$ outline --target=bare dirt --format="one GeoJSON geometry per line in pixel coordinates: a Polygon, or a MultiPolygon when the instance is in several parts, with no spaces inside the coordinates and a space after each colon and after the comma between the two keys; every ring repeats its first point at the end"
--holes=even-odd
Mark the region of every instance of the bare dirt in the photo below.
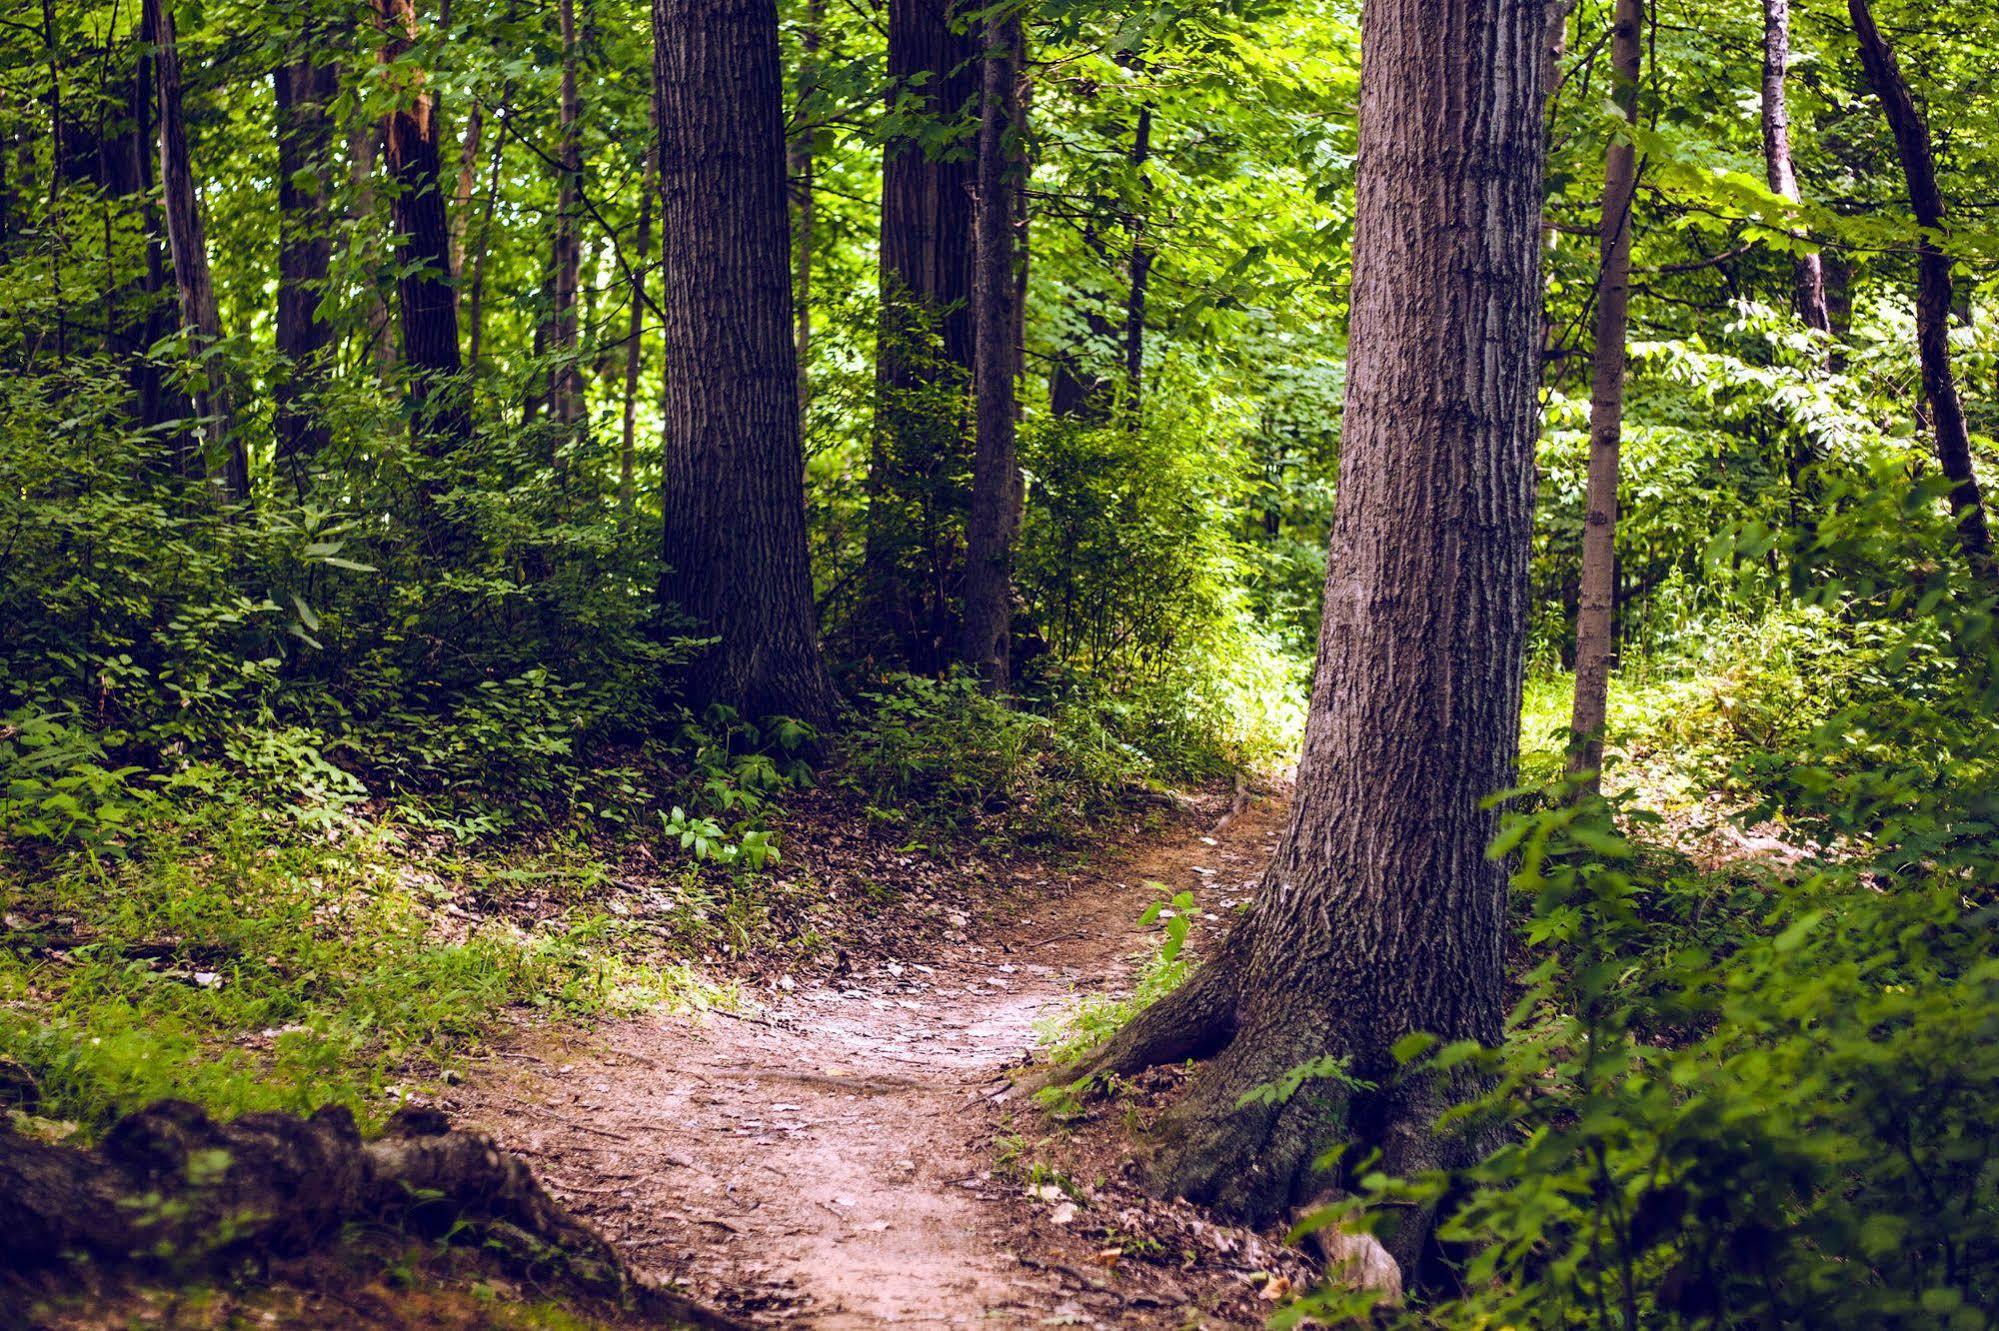
{"type": "MultiPolygon", "coordinates": [[[[1090,866],[1027,890],[970,880],[956,885],[965,913],[947,913],[945,937],[888,943],[895,955],[871,954],[867,939],[847,940],[855,964],[842,978],[804,983],[750,1014],[659,1015],[611,1024],[569,1044],[516,1046],[455,1090],[454,1119],[487,1130],[529,1160],[552,1192],[620,1247],[634,1264],[706,1301],[767,1324],[818,1328],[1041,1325],[1254,1326],[1299,1268],[1274,1240],[1212,1224],[1185,1206],[1146,1201],[1131,1185],[1123,1144],[1102,1140],[1094,1156],[1011,1087],[1009,1074],[1087,993],[1124,991],[1153,939],[1137,923],[1158,885],[1194,889],[1208,913],[1245,896],[1276,835],[1282,805],[1263,800],[1220,819],[1188,820],[1151,844],[1109,850],[1090,866]],[[1029,1136],[1102,1173],[1056,1186],[1031,1175],[1029,1136]]],[[[1098,1113],[1097,1138],[1118,1134],[1098,1113]]],[[[1202,926],[1212,937],[1222,916],[1210,913],[1202,926]]]]}

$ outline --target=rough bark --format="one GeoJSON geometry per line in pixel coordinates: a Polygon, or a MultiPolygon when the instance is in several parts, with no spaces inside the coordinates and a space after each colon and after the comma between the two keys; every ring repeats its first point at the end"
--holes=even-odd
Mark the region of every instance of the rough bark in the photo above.
{"type": "Polygon", "coordinates": [[[478,1133],[451,1130],[437,1111],[404,1110],[381,1139],[363,1142],[350,1111],[330,1105],[309,1117],[257,1112],[220,1125],[193,1104],[169,1099],[115,1122],[95,1152],[30,1139],[0,1124],[0,1227],[8,1236],[8,1264],[16,1273],[64,1264],[80,1253],[106,1265],[230,1271],[248,1257],[295,1256],[334,1240],[347,1225],[393,1223],[417,1235],[475,1244],[520,1274],[548,1278],[647,1315],[686,1325],[723,1328],[739,1324],[641,1278],[599,1234],[565,1212],[538,1183],[526,1163],[478,1133]]]}
{"type": "Polygon", "coordinates": [[[690,666],[688,686],[695,703],[725,702],[751,718],[777,713],[823,722],[833,710],[834,694],[820,654],[807,556],[790,281],[785,151],[776,0],[654,0],[652,14],[659,107],[660,229],[665,272],[661,305],[668,365],[663,452],[663,602],[675,602],[719,640],[690,666]]]}
{"type": "Polygon", "coordinates": [[[1917,328],[1922,380],[1942,471],[1951,484],[1950,502],[1957,521],[1958,540],[1970,564],[1985,578],[1997,577],[1986,515],[1971,456],[1968,430],[1951,363],[1947,333],[1954,298],[1950,258],[1938,243],[1945,230],[1945,209],[1937,182],[1929,135],[1890,47],[1877,28],[1867,0],[1847,0],[1867,77],[1882,105],[1895,139],[1913,214],[1924,232],[1918,248],[1917,328]]]}
{"type": "MultiPolygon", "coordinates": [[[[1491,1042],[1501,1035],[1505,870],[1483,853],[1497,822],[1481,801],[1513,780],[1525,632],[1538,362],[1544,0],[1369,0],[1365,8],[1349,372],[1339,478],[1313,698],[1289,826],[1248,912],[1192,980],[1117,1035],[1082,1071],[1121,1071],[1218,1050],[1162,1121],[1151,1176],[1158,1187],[1260,1222],[1320,1195],[1330,1182],[1313,1168],[1323,1150],[1343,1140],[1378,1148],[1390,1174],[1459,1163],[1477,1143],[1438,1136],[1433,1114],[1457,1088],[1398,1078],[1391,1045],[1412,1030],[1491,1042]],[[1379,1090],[1350,1094],[1336,1079],[1315,1080],[1282,1104],[1243,1097],[1311,1059],[1338,1056],[1379,1090]]],[[[1408,1271],[1427,1234],[1428,1218],[1411,1212],[1393,1227],[1388,1247],[1408,1271]]]]}
{"type": "MultiPolygon", "coordinates": [[[[1772,192],[1794,203],[1801,199],[1791,155],[1786,84],[1790,53],[1790,23],[1789,0],[1763,0],[1764,35],[1761,110],[1763,145],[1768,186],[1772,192]]],[[[1830,331],[1822,257],[1815,252],[1798,256],[1794,265],[1794,306],[1802,321],[1820,331],[1830,331]]]]}
{"type": "Polygon", "coordinates": [[[976,346],[976,440],[968,522],[960,658],[997,694],[1010,688],[1010,655],[1012,546],[1022,497],[1016,450],[1016,298],[1014,240],[1015,196],[1020,187],[1018,163],[1013,154],[1019,21],[1017,12],[1008,17],[996,13],[985,23],[977,182],[977,271],[974,295],[976,346]]]}
{"type": "Polygon", "coordinates": [[[153,45],[159,116],[159,155],[163,210],[181,317],[191,354],[199,364],[193,397],[214,476],[230,499],[243,502],[251,497],[248,452],[236,421],[228,364],[221,348],[222,332],[208,258],[204,220],[193,182],[182,99],[182,70],[171,8],[162,0],[145,0],[142,20],[153,45]]]}
{"type": "Polygon", "coordinates": [[[384,163],[394,186],[392,212],[398,239],[398,293],[402,358],[413,403],[412,428],[420,442],[436,457],[448,454],[470,439],[471,419],[461,372],[456,288],[451,280],[450,238],[440,174],[438,127],[423,70],[405,60],[419,30],[413,0],[375,0],[381,24],[380,63],[395,69],[401,97],[386,119],[384,163]]]}
{"type": "Polygon", "coordinates": [[[326,443],[327,431],[311,400],[325,381],[331,326],[319,313],[330,265],[332,237],[328,209],[332,124],[327,108],[337,92],[336,68],[322,59],[326,34],[310,22],[274,73],[279,159],[279,210],[280,238],[276,344],[283,361],[275,385],[274,424],[277,468],[303,497],[308,466],[326,443]]]}
{"type": "MultiPolygon", "coordinates": [[[[1622,421],[1625,389],[1631,241],[1637,170],[1635,145],[1618,137],[1607,148],[1599,234],[1599,263],[1593,352],[1586,511],[1576,627],[1575,676],[1568,769],[1590,791],[1599,787],[1607,709],[1607,690],[1614,650],[1616,533],[1622,421]]],[[[1643,0],[1616,0],[1611,43],[1614,102],[1627,122],[1635,120],[1642,53],[1643,0]]]]}
{"type": "Polygon", "coordinates": [[[971,383],[974,341],[971,314],[974,158],[954,126],[979,89],[978,41],[953,23],[966,7],[951,0],[890,0],[888,7],[888,102],[904,114],[928,119],[932,144],[902,134],[884,148],[880,241],[881,324],[877,350],[877,404],[868,475],[862,618],[873,645],[921,672],[939,668],[952,642],[950,593],[958,575],[952,532],[963,500],[951,482],[967,461],[963,412],[951,411],[938,420],[936,390],[971,383]]]}

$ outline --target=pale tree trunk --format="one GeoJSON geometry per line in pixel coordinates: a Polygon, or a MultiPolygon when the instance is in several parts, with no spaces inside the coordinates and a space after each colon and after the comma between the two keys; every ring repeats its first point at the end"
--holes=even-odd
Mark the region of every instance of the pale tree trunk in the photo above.
{"type": "Polygon", "coordinates": [[[471,102],[461,142],[459,167],[451,212],[451,241],[452,269],[454,276],[462,276],[466,235],[468,229],[480,148],[483,135],[484,113],[483,103],[476,96],[471,102]]]}
{"type": "Polygon", "coordinates": [[[472,268],[467,299],[468,303],[469,341],[466,363],[475,369],[481,362],[484,321],[484,289],[485,269],[501,187],[510,112],[512,86],[510,81],[503,89],[497,113],[498,129],[493,142],[486,197],[476,245],[471,255],[472,268]]]}
{"type": "Polygon", "coordinates": [[[171,9],[165,0],[146,0],[142,17],[156,50],[154,59],[159,106],[159,151],[163,208],[181,314],[191,353],[200,363],[193,396],[202,427],[205,449],[225,494],[239,502],[250,499],[249,462],[245,443],[235,419],[229,367],[221,348],[222,334],[207,252],[204,221],[192,178],[182,100],[182,71],[171,9]]]}
{"type": "Polygon", "coordinates": [[[579,194],[582,167],[580,141],[581,106],[577,80],[578,52],[574,0],[559,0],[558,7],[562,45],[558,201],[552,260],[554,293],[549,344],[555,362],[550,373],[550,405],[552,417],[562,426],[573,428],[582,418],[583,390],[579,356],[578,292],[580,279],[579,194]]]}
{"type": "Polygon", "coordinates": [[[1016,447],[1016,299],[1014,241],[1014,199],[1020,187],[1018,164],[1009,151],[1015,121],[1016,63],[1020,23],[1017,11],[1009,17],[995,13],[985,23],[977,181],[977,269],[974,286],[976,349],[976,437],[968,529],[960,658],[980,675],[989,692],[1004,693],[1010,686],[1010,618],[1012,547],[1021,500],[1016,447]]]}
{"type": "Polygon", "coordinates": [[[1929,135],[1889,45],[1879,32],[1866,0],[1848,0],[1850,17],[1859,42],[1863,65],[1893,131],[1915,220],[1926,230],[1918,248],[1917,330],[1922,379],[1941,467],[1952,486],[1950,497],[1960,544],[1972,567],[1985,578],[1997,577],[1986,515],[1971,456],[1968,429],[1949,356],[1948,327],[1953,302],[1951,260],[1936,241],[1945,229],[1944,203],[1937,184],[1929,135]]]}
{"type": "MultiPolygon", "coordinates": [[[[1155,1186],[1263,1224],[1336,1184],[1314,1164],[1329,1146],[1352,1141],[1349,1159],[1379,1147],[1381,1170],[1396,1177],[1465,1163],[1483,1143],[1439,1135],[1434,1115],[1463,1086],[1399,1080],[1392,1045],[1412,1031],[1497,1043],[1507,1000],[1502,950],[1507,870],[1485,856],[1499,816],[1483,801],[1514,782],[1526,617],[1538,376],[1539,254],[1544,146],[1541,99],[1546,0],[1368,0],[1364,12],[1349,368],[1337,493],[1315,683],[1289,826],[1247,913],[1189,983],[1139,1016],[1081,1070],[1128,1075],[1150,1064],[1215,1054],[1159,1124],[1155,1186]],[[1290,1070],[1330,1056],[1381,1089],[1356,1093],[1327,1078],[1280,1103],[1244,1097],[1290,1070]]],[[[1425,1243],[1430,1217],[1414,1209],[1393,1218],[1384,1241],[1406,1269],[1425,1243]]]]}
{"type": "MultiPolygon", "coordinates": [[[[1801,198],[1792,161],[1786,88],[1790,49],[1789,0],[1764,0],[1764,37],[1761,106],[1763,144],[1768,186],[1772,192],[1794,203],[1801,198]]],[[[1810,327],[1823,332],[1830,331],[1822,257],[1815,252],[1798,256],[1794,266],[1794,306],[1801,319],[1810,327]]]]}
{"type": "Polygon", "coordinates": [[[777,712],[821,723],[833,712],[834,692],[820,654],[807,553],[789,266],[790,244],[776,0],[653,0],[654,59],[659,100],[660,225],[664,274],[662,307],[667,365],[661,600],[683,609],[719,641],[689,666],[688,689],[694,706],[723,702],[754,718],[777,712]]]}
{"type": "Polygon", "coordinates": [[[382,127],[378,121],[359,120],[350,127],[347,141],[352,224],[347,241],[350,251],[359,251],[370,268],[361,297],[367,359],[384,385],[392,383],[397,365],[395,338],[388,306],[374,264],[371,241],[377,238],[375,227],[376,205],[374,182],[380,152],[382,127]]]}
{"type": "MultiPolygon", "coordinates": [[[[1631,239],[1637,170],[1635,145],[1622,138],[1611,141],[1606,153],[1606,178],[1602,199],[1590,417],[1587,494],[1576,633],[1575,678],[1568,771],[1588,790],[1599,789],[1615,618],[1615,536],[1618,506],[1619,460],[1625,387],[1631,239]]],[[[1612,38],[1613,100],[1628,123],[1635,119],[1639,85],[1643,15],[1642,0],[1616,0],[1612,38]]]]}

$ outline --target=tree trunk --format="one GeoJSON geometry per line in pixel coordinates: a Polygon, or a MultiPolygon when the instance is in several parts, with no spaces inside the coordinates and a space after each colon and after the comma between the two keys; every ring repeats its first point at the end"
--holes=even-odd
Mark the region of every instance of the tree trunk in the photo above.
{"type": "Polygon", "coordinates": [[[483,136],[484,118],[484,104],[475,96],[471,101],[461,142],[459,168],[451,213],[452,272],[455,277],[462,277],[466,234],[469,222],[480,148],[483,136]]]}
{"type": "Polygon", "coordinates": [[[675,602],[720,640],[689,666],[688,690],[695,705],[723,702],[752,718],[779,712],[821,723],[831,715],[835,695],[820,654],[807,555],[791,301],[783,101],[776,0],[653,0],[654,56],[658,94],[665,354],[669,365],[664,446],[662,602],[675,602]]]}
{"type": "Polygon", "coordinates": [[[326,443],[327,433],[314,398],[326,379],[331,327],[318,311],[324,297],[331,256],[331,228],[327,210],[332,123],[327,109],[337,91],[335,66],[320,62],[311,47],[324,42],[325,34],[310,24],[286,59],[274,71],[277,117],[280,241],[276,341],[282,359],[275,388],[274,423],[277,468],[288,476],[301,498],[305,494],[307,468],[326,443]]]}
{"type": "Polygon", "coordinates": [[[482,214],[479,233],[472,259],[468,318],[470,326],[467,365],[475,368],[480,364],[484,323],[484,285],[486,260],[489,252],[496,209],[499,200],[509,123],[512,85],[510,81],[503,90],[497,114],[498,130],[494,137],[485,205],[482,214]]]}
{"type": "Polygon", "coordinates": [[[1021,500],[1016,447],[1016,405],[1014,203],[1020,185],[1018,164],[1011,156],[1016,100],[1016,60],[1020,23],[1017,12],[1010,17],[990,16],[985,23],[977,182],[977,271],[974,298],[976,342],[976,442],[969,516],[960,657],[981,676],[990,692],[1003,693],[1010,687],[1010,617],[1012,546],[1021,500]]]}
{"type": "Polygon", "coordinates": [[[651,243],[654,197],[658,187],[656,145],[647,153],[636,239],[636,259],[630,270],[630,302],[624,368],[624,388],[619,486],[619,509],[624,520],[629,523],[635,511],[636,410],[643,345],[646,279],[651,243]]]}
{"type": "MultiPolygon", "coordinates": [[[[1580,598],[1577,616],[1575,681],[1568,769],[1589,791],[1599,789],[1607,708],[1607,691],[1613,653],[1615,536],[1618,505],[1619,461],[1625,382],[1631,239],[1637,168],[1635,145],[1619,137],[1608,145],[1600,225],[1587,487],[1587,515],[1583,535],[1580,598]]],[[[1642,0],[1616,0],[1612,38],[1613,100],[1627,122],[1635,120],[1639,85],[1643,15],[1642,0]]]]}
{"type": "MultiPolygon", "coordinates": [[[[951,611],[944,590],[955,578],[943,532],[961,501],[948,484],[966,460],[963,421],[935,419],[936,387],[969,384],[974,366],[971,308],[974,161],[959,147],[933,152],[907,135],[891,140],[884,149],[880,242],[881,323],[877,351],[877,406],[867,482],[868,509],[863,578],[863,620],[877,645],[921,672],[941,667],[951,611]]],[[[951,0],[890,0],[888,8],[889,106],[947,124],[979,93],[976,34],[953,30],[961,6],[951,0]]]]}
{"type": "Polygon", "coordinates": [[[1950,497],[1960,543],[1974,570],[1987,579],[1996,576],[1986,515],[1971,456],[1967,424],[1955,382],[1948,345],[1948,329],[1953,300],[1951,261],[1938,242],[1945,228],[1944,205],[1937,184],[1929,136],[1889,45],[1878,31],[1867,0],[1847,0],[1866,73],[1893,130],[1913,213],[1925,233],[1919,244],[1916,314],[1922,379],[1942,470],[1953,486],[1950,497]]]}
{"type": "Polygon", "coordinates": [[[351,202],[349,249],[360,250],[369,269],[362,297],[367,359],[385,386],[393,382],[397,363],[394,330],[373,253],[376,212],[374,182],[381,145],[382,122],[359,120],[349,127],[347,144],[351,202]]]}
{"type": "MultiPolygon", "coordinates": [[[[1128,418],[1135,426],[1141,419],[1144,360],[1144,335],[1150,272],[1153,259],[1151,242],[1148,236],[1150,184],[1146,169],[1151,157],[1153,109],[1149,102],[1141,106],[1135,126],[1130,158],[1135,198],[1127,219],[1130,247],[1128,263],[1128,288],[1124,332],[1124,352],[1128,418]]],[[[1144,72],[1144,62],[1134,57],[1130,62],[1133,69],[1144,72]]]]}
{"type": "MultiPolygon", "coordinates": [[[[1544,0],[1368,0],[1364,12],[1348,389],[1315,685],[1289,826],[1248,912],[1189,983],[1134,1021],[1081,1070],[1116,1073],[1219,1051],[1161,1122],[1152,1176],[1157,1186],[1261,1224],[1336,1183],[1314,1169],[1324,1150],[1345,1140],[1382,1150],[1379,1168],[1395,1176],[1464,1162],[1480,1143],[1440,1137],[1433,1115],[1460,1088],[1399,1081],[1391,1046],[1410,1031],[1496,1043],[1505,1005],[1502,937],[1507,872],[1484,854],[1498,817],[1481,802],[1513,782],[1525,636],[1537,402],[1544,0]],[[1282,1103],[1244,1097],[1290,1070],[1329,1055],[1381,1089],[1351,1093],[1339,1079],[1322,1079],[1282,1103]]],[[[1428,1217],[1410,1211],[1387,1235],[1406,1270],[1428,1232],[1428,1217]]]]}
{"type": "Polygon", "coordinates": [[[815,112],[812,102],[820,75],[819,55],[824,17],[824,0],[808,0],[801,41],[803,52],[799,73],[795,115],[799,123],[788,144],[788,165],[796,208],[794,244],[794,320],[801,414],[809,399],[810,370],[809,362],[812,328],[812,289],[816,212],[816,129],[810,120],[815,112]]]}
{"type": "Polygon", "coordinates": [[[582,418],[583,389],[579,358],[578,292],[580,280],[579,194],[582,168],[580,141],[581,107],[577,81],[578,47],[573,0],[557,0],[562,44],[562,66],[559,114],[559,178],[557,212],[552,256],[553,292],[549,350],[554,359],[550,372],[549,395],[551,416],[571,432],[582,418]]]}
{"type": "Polygon", "coordinates": [[[394,187],[392,209],[398,244],[401,351],[414,407],[412,430],[432,455],[447,455],[470,439],[471,419],[459,351],[457,297],[452,281],[449,232],[441,183],[437,125],[423,70],[403,62],[419,31],[413,0],[376,0],[382,28],[381,63],[396,70],[401,100],[386,120],[385,163],[394,187]]]}
{"type": "MultiPolygon", "coordinates": [[[[1786,82],[1789,59],[1789,0],[1764,0],[1764,54],[1761,103],[1763,144],[1768,186],[1772,192],[1794,203],[1801,198],[1791,158],[1786,82]]],[[[1794,305],[1802,321],[1818,331],[1830,331],[1822,258],[1815,252],[1798,256],[1794,266],[1794,305]]]]}
{"type": "Polygon", "coordinates": [[[204,223],[192,177],[182,100],[182,72],[171,10],[163,0],[145,0],[142,17],[154,47],[159,113],[159,157],[164,214],[181,315],[191,354],[198,362],[193,399],[201,419],[205,450],[218,470],[215,476],[231,499],[241,502],[251,497],[247,446],[235,422],[228,362],[221,349],[222,335],[207,253],[204,223]]]}

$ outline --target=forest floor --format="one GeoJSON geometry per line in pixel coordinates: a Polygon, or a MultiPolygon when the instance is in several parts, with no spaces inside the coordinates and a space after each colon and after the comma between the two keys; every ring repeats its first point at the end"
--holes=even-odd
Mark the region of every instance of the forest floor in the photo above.
{"type": "Polygon", "coordinates": [[[1160,887],[1196,892],[1209,937],[1254,881],[1278,832],[1282,803],[1264,798],[1220,817],[1184,818],[1174,831],[1025,885],[965,880],[940,897],[961,903],[931,936],[897,936],[880,951],[851,938],[843,975],[781,989],[782,999],[741,1014],[650,1015],[601,1025],[580,1037],[523,1031],[449,1093],[454,1120],[484,1129],[527,1158],[555,1195],[596,1226],[642,1268],[706,1302],[762,1324],[811,1327],[1050,1325],[1115,1326],[1258,1326],[1279,1294],[1307,1275],[1304,1261],[1271,1238],[1208,1223],[1187,1206],[1153,1202],[1134,1187],[1129,1147],[1173,1079],[1134,1090],[1121,1104],[1051,1116],[1013,1090],[1009,1074],[1086,999],[1125,995],[1153,942],[1137,921],[1160,887]]]}

